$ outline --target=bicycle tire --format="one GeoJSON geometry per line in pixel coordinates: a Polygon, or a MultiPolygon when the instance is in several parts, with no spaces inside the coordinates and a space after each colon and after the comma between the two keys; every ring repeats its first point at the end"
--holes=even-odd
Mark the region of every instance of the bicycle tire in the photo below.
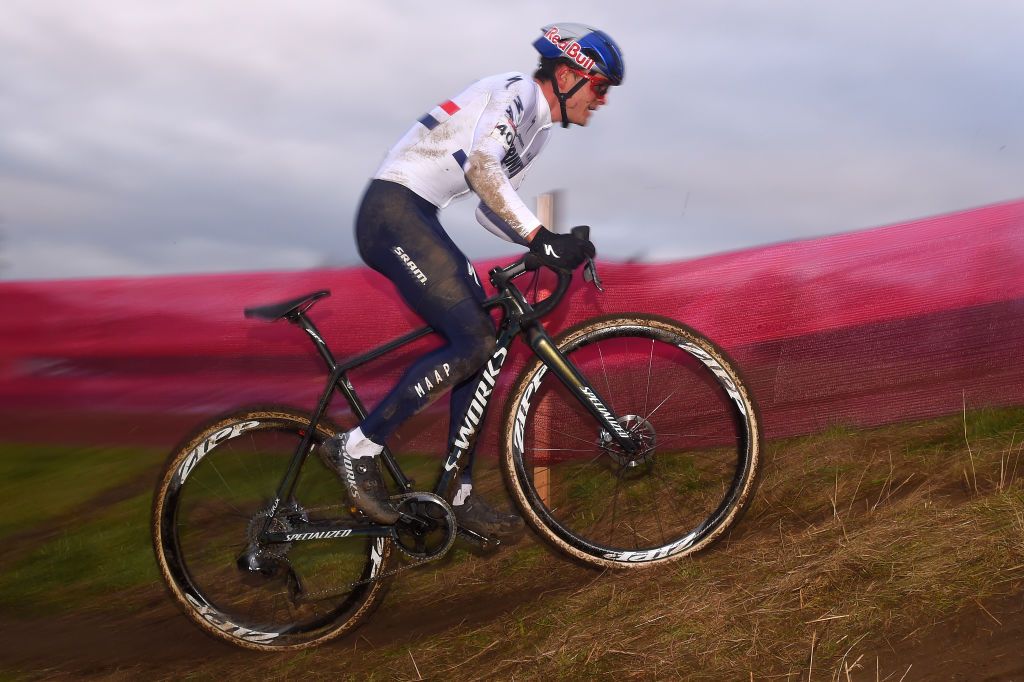
{"type": "Polygon", "coordinates": [[[601,568],[635,568],[672,562],[706,549],[737,523],[754,496],[760,464],[760,422],[754,402],[730,359],[708,339],[677,321],[655,315],[621,314],[589,319],[561,334],[555,342],[606,403],[632,438],[646,443],[637,456],[630,456],[600,429],[599,422],[538,359],[528,363],[511,389],[500,433],[503,471],[509,490],[528,523],[556,549],[584,563],[601,568]]]}
{"type": "MultiPolygon", "coordinates": [[[[248,649],[267,651],[299,650],[318,645],[349,632],[366,619],[385,594],[392,542],[385,538],[352,538],[284,543],[270,547],[276,557],[285,557],[292,573],[281,568],[273,578],[260,578],[238,568],[234,559],[247,548],[257,523],[269,516],[267,508],[310,421],[305,414],[287,407],[245,409],[219,418],[196,431],[171,453],[161,474],[154,497],[152,516],[153,546],[160,574],[176,603],[204,631],[220,639],[248,649]],[[293,587],[301,580],[304,587],[334,587],[315,594],[307,589],[299,600],[293,587]]],[[[315,518],[314,504],[324,503],[347,511],[332,512],[335,519],[349,514],[343,486],[312,452],[301,472],[295,496],[307,517],[315,518]]],[[[335,432],[329,424],[319,423],[313,437],[314,448],[335,432]]],[[[275,515],[274,524],[287,524],[287,517],[275,515]]]]}

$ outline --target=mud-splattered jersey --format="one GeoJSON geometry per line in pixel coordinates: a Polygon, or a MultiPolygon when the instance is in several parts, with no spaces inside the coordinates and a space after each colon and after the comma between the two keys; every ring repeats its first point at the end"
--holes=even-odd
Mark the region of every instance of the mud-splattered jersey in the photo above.
{"type": "Polygon", "coordinates": [[[503,238],[525,244],[530,233],[541,223],[516,193],[528,168],[544,146],[551,126],[550,110],[540,88],[531,77],[521,73],[511,72],[481,79],[453,98],[439,105],[422,117],[389,152],[374,177],[403,185],[441,209],[471,189],[465,174],[471,156],[486,161],[481,165],[488,173],[486,186],[472,188],[481,199],[476,216],[482,225],[503,238]]]}

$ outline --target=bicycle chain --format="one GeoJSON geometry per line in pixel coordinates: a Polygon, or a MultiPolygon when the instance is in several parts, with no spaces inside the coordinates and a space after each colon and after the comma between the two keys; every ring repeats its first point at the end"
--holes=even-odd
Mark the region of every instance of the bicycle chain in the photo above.
{"type": "MultiPolygon", "coordinates": [[[[303,599],[312,599],[325,596],[339,596],[349,593],[356,587],[374,582],[380,581],[405,571],[440,559],[447,555],[447,551],[436,556],[424,559],[415,560],[411,563],[399,566],[367,579],[358,580],[336,588],[322,590],[317,592],[303,594],[303,599]]],[[[330,505],[306,509],[305,512],[321,512],[331,510],[345,510],[349,508],[344,505],[330,505]]],[[[389,538],[398,552],[413,560],[415,558],[402,550],[400,543],[391,538],[389,538]]],[[[413,494],[399,495],[391,498],[401,500],[413,494]]]]}
{"type": "Polygon", "coordinates": [[[308,593],[304,593],[302,599],[305,600],[314,600],[319,597],[332,596],[341,596],[347,594],[357,587],[366,584],[379,581],[420,565],[435,561],[445,555],[421,560],[386,571],[374,577],[352,582],[337,588],[327,589],[316,592],[308,593]]]}

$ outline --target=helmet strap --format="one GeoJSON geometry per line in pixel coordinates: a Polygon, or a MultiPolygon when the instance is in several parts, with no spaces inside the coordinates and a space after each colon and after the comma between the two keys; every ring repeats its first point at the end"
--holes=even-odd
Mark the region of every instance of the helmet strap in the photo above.
{"type": "Polygon", "coordinates": [[[581,77],[577,83],[566,93],[562,93],[558,86],[557,77],[551,79],[553,91],[559,101],[561,124],[562,128],[568,128],[570,124],[567,114],[566,103],[578,90],[588,83],[587,79],[581,77]]]}

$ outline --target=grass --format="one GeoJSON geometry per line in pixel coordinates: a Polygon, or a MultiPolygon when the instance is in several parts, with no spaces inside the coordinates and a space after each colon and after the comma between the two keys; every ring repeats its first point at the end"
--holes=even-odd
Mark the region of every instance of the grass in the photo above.
{"type": "MultiPolygon", "coordinates": [[[[259,675],[297,677],[310,672],[345,679],[441,679],[460,675],[479,679],[684,678],[689,680],[754,679],[846,679],[844,673],[874,676],[875,661],[894,663],[893,646],[919,640],[930,626],[988,598],[1019,591],[1024,571],[1024,408],[1006,408],[861,431],[836,427],[826,433],[770,443],[762,482],[753,506],[732,537],[696,558],[641,572],[597,572],[574,565],[531,539],[484,559],[460,549],[441,562],[401,574],[378,616],[403,622],[396,636],[353,637],[298,656],[261,657],[240,653],[188,663],[188,672],[205,679],[231,673],[241,662],[259,675]],[[429,627],[448,611],[451,624],[429,627]]],[[[0,605],[5,613],[21,613],[30,603],[45,608],[95,608],[113,593],[145,589],[156,579],[148,544],[148,493],[106,507],[102,515],[41,542],[0,573],[0,605]]],[[[410,474],[430,485],[438,460],[414,455],[402,459],[410,474]]],[[[478,480],[490,498],[500,500],[494,461],[478,463],[478,480]]],[[[150,677],[174,677],[184,670],[148,670],[150,677]]],[[[121,617],[129,625],[133,617],[123,609],[121,617]]],[[[42,481],[38,473],[22,481],[42,481]]]]}
{"type": "Polygon", "coordinates": [[[101,490],[116,488],[148,471],[155,471],[155,465],[162,460],[163,454],[149,450],[134,448],[74,448],[63,446],[0,445],[0,478],[3,482],[3,493],[0,497],[0,539],[5,539],[26,529],[61,516],[90,500],[101,490]]]}
{"type": "MultiPolygon", "coordinates": [[[[498,618],[470,632],[448,632],[419,641],[414,651],[443,652],[445,661],[477,656],[463,668],[451,671],[434,658],[417,655],[419,670],[426,677],[443,677],[457,671],[492,679],[576,679],[588,677],[678,677],[713,680],[776,676],[829,678],[838,671],[865,665],[864,656],[891,655],[886,639],[913,638],[915,631],[981,599],[1005,592],[1024,577],[1024,493],[1013,466],[1022,451],[1017,431],[1024,433],[1024,409],[969,412],[966,421],[972,456],[968,456],[962,417],[863,431],[844,429],[773,444],[758,499],[733,539],[698,558],[648,572],[620,574],[573,573],[574,568],[554,556],[541,556],[540,581],[518,575],[532,593],[561,579],[578,580],[582,589],[560,589],[524,605],[517,619],[498,618]],[[978,485],[962,477],[973,456],[978,485]],[[501,652],[481,650],[481,642],[502,641],[501,652]]],[[[385,648],[374,652],[401,667],[401,653],[385,648]]]]}
{"type": "Polygon", "coordinates": [[[84,524],[67,526],[55,536],[5,568],[0,577],[0,606],[9,611],[25,615],[62,612],[102,605],[108,609],[118,603],[117,595],[125,590],[151,585],[157,580],[157,573],[150,549],[148,522],[150,497],[148,492],[114,504],[94,519],[84,524]]]}

